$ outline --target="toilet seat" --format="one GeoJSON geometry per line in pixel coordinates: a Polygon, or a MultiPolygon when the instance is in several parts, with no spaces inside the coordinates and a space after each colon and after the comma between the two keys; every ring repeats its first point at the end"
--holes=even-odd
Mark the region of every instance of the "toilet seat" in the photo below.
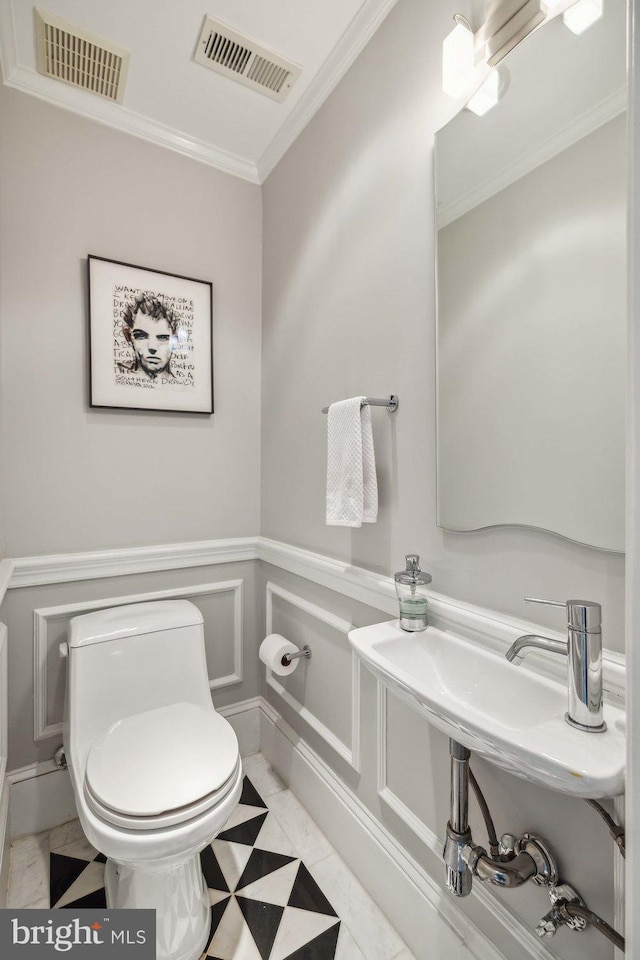
{"type": "Polygon", "coordinates": [[[182,702],[124,718],[111,726],[92,746],[87,761],[84,782],[84,792],[88,805],[105,821],[134,830],[161,829],[199,816],[222,801],[234,786],[240,761],[236,736],[228,722],[213,710],[182,702]]]}
{"type": "Polygon", "coordinates": [[[191,805],[185,806],[156,817],[146,817],[130,816],[120,813],[105,805],[93,793],[85,781],[84,795],[88,805],[93,812],[107,823],[133,831],[158,830],[173,826],[185,824],[189,820],[195,819],[223,802],[235,785],[237,777],[237,771],[240,766],[239,757],[234,771],[224,787],[191,805]]]}

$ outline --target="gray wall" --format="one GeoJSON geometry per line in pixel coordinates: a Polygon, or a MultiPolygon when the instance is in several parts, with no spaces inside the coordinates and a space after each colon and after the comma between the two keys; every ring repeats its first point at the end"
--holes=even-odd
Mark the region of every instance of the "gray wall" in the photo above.
{"type": "MultiPolygon", "coordinates": [[[[401,0],[346,76],[264,184],[263,329],[262,534],[390,574],[401,567],[405,552],[418,551],[437,591],[531,620],[524,595],[556,597],[583,596],[603,603],[606,645],[619,650],[623,642],[623,558],[576,545],[542,532],[511,528],[468,534],[448,534],[436,527],[433,136],[456,108],[441,92],[441,40],[451,29],[451,4],[401,0]],[[373,412],[381,507],[377,524],[351,530],[325,526],[326,421],[319,408],[332,401],[359,394],[383,396],[398,393],[399,413],[373,412]]],[[[558,629],[561,625],[556,611],[540,608],[535,619],[558,629]]]]}
{"type": "MultiPolygon", "coordinates": [[[[259,187],[1,86],[3,202],[2,231],[2,314],[5,363],[2,402],[4,485],[0,482],[0,531],[6,532],[5,551],[11,557],[255,535],[259,532],[259,452],[261,281],[261,197],[259,187]],[[213,323],[215,414],[211,416],[90,409],[88,400],[85,260],[88,252],[214,282],[213,323]]],[[[245,577],[245,681],[215,693],[217,704],[244,699],[257,692],[253,564],[232,565],[10,591],[2,610],[10,641],[10,768],[50,757],[61,739],[59,735],[34,743],[33,610],[245,577]]],[[[196,600],[205,615],[212,677],[223,674],[232,649],[232,602],[228,594],[196,600]]],[[[60,720],[64,690],[57,652],[69,615],[53,619],[46,635],[52,652],[46,664],[50,724],[60,720]]]]}
{"type": "Polygon", "coordinates": [[[6,554],[16,556],[251,535],[259,530],[259,439],[261,283],[261,188],[5,87],[1,90],[3,125],[2,307],[5,365],[3,399],[5,482],[6,554]],[[214,286],[213,326],[215,414],[211,416],[90,409],[88,405],[85,260],[88,253],[211,281],[214,286]]]}
{"type": "MultiPolygon", "coordinates": [[[[532,530],[514,528],[452,535],[436,527],[433,134],[453,113],[440,91],[441,39],[451,30],[451,4],[400,0],[357,61],[264,185],[262,460],[262,534],[389,575],[401,567],[405,552],[419,551],[437,592],[532,620],[524,595],[559,597],[582,595],[603,603],[607,646],[620,650],[623,645],[623,559],[532,530]],[[319,411],[324,404],[352,395],[384,396],[394,392],[401,398],[397,415],[373,411],[380,498],[379,522],[353,530],[325,526],[326,420],[319,411]]],[[[612,919],[612,844],[584,803],[536,788],[475,762],[501,831],[529,828],[548,835],[560,856],[562,871],[608,919],[612,919]]],[[[445,740],[389,696],[389,782],[393,792],[440,838],[447,811],[448,760],[445,740]]],[[[376,785],[375,684],[365,670],[362,679],[362,768],[359,775],[269,687],[263,687],[269,700],[441,883],[442,862],[378,796],[376,785]]],[[[388,617],[271,567],[263,575],[359,625],[388,617]]],[[[316,682],[331,690],[343,668],[344,652],[331,669],[328,641],[315,637],[322,649],[296,687],[302,705],[321,703],[316,682]]],[[[555,939],[552,949],[566,960],[611,957],[608,942],[592,933],[581,939],[567,935],[555,939]]],[[[548,898],[529,886],[502,899],[530,927],[548,908],[548,898]]],[[[513,960],[522,949],[505,941],[494,920],[476,900],[461,904],[513,960]]],[[[342,737],[350,703],[331,698],[320,719],[342,737]]],[[[303,615],[277,613],[273,629],[296,630],[297,644],[307,637],[303,615]]],[[[562,629],[556,612],[542,608],[534,615],[537,622],[562,629]]]]}

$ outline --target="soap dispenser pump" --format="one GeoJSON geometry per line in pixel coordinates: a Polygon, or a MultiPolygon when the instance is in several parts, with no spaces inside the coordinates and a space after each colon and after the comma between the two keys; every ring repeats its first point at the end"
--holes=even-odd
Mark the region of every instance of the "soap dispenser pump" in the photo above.
{"type": "Polygon", "coordinates": [[[399,624],[402,629],[408,632],[424,631],[427,626],[427,609],[428,597],[426,588],[433,578],[428,574],[420,572],[419,555],[409,553],[406,557],[406,569],[395,574],[395,587],[399,603],[399,624]]]}

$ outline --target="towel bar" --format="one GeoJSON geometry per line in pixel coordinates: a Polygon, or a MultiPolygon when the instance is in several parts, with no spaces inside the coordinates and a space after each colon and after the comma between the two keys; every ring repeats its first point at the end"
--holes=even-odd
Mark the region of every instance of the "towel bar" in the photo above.
{"type": "MultiPolygon", "coordinates": [[[[387,399],[366,398],[361,402],[361,406],[367,405],[372,406],[379,406],[386,407],[389,413],[392,413],[396,411],[398,406],[398,397],[395,395],[392,395],[387,399]]],[[[327,415],[329,407],[322,407],[322,413],[327,415]]]]}

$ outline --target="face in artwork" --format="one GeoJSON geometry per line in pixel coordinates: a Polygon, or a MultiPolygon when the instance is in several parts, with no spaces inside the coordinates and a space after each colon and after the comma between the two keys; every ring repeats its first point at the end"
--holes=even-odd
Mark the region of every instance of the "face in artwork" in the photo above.
{"type": "Polygon", "coordinates": [[[138,368],[142,370],[149,377],[154,378],[160,373],[166,373],[170,372],[171,357],[175,348],[175,337],[170,324],[166,318],[162,317],[155,318],[139,310],[135,315],[130,334],[138,368]]]}

